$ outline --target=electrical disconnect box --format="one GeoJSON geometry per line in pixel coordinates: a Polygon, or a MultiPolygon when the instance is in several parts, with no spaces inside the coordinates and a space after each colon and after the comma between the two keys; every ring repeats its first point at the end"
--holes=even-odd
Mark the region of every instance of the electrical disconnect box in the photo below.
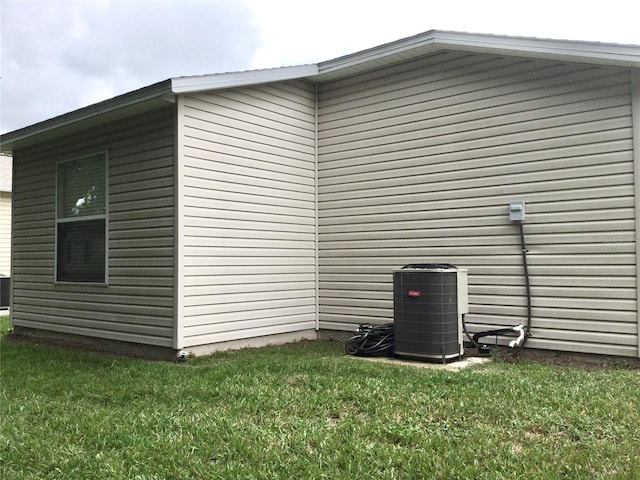
{"type": "Polygon", "coordinates": [[[525,201],[518,201],[514,202],[509,202],[509,220],[512,222],[518,222],[522,223],[525,219],[525,201]]]}

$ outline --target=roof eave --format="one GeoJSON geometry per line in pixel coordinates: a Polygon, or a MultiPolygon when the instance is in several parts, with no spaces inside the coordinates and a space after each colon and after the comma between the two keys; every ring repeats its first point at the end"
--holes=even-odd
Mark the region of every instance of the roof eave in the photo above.
{"type": "Polygon", "coordinates": [[[624,67],[640,67],[640,47],[633,45],[626,45],[609,43],[517,37],[510,37],[493,35],[471,34],[464,35],[453,32],[438,32],[437,40],[447,45],[451,50],[474,51],[481,51],[492,54],[513,55],[547,59],[557,61],[567,61],[624,67]]]}
{"type": "Polygon", "coordinates": [[[157,108],[173,97],[166,97],[173,93],[171,89],[171,80],[167,80],[85,107],[8,133],[0,136],[0,152],[11,154],[16,147],[20,147],[30,144],[33,138],[40,141],[44,138],[61,135],[67,129],[74,128],[79,122],[84,122],[85,126],[101,124],[139,112],[157,108]]]}
{"type": "Polygon", "coordinates": [[[0,152],[11,154],[16,148],[60,136],[80,123],[86,128],[129,116],[160,107],[168,101],[173,101],[176,94],[193,93],[273,82],[307,78],[318,73],[317,64],[299,66],[198,76],[173,78],[58,116],[0,136],[0,152]]]}
{"type": "Polygon", "coordinates": [[[303,65],[268,69],[243,71],[208,75],[173,78],[171,81],[173,93],[178,94],[192,93],[263,84],[274,82],[308,78],[318,74],[318,64],[303,65]]]}
{"type": "Polygon", "coordinates": [[[434,30],[341,57],[318,63],[319,74],[314,79],[320,81],[347,75],[373,64],[381,65],[404,61],[417,57],[443,51],[455,51],[525,57],[558,61],[564,61],[636,68],[640,68],[640,47],[633,45],[624,45],[618,44],[505,36],[465,33],[434,30]]]}
{"type": "Polygon", "coordinates": [[[540,59],[586,63],[632,68],[640,68],[640,46],[628,45],[477,34],[432,30],[417,35],[316,64],[198,76],[173,78],[9,133],[0,136],[0,152],[12,153],[15,148],[58,137],[74,130],[81,123],[83,129],[120,119],[166,105],[167,101],[174,101],[177,94],[194,93],[298,79],[322,82],[405,61],[421,56],[444,51],[454,51],[526,57],[540,59]]]}

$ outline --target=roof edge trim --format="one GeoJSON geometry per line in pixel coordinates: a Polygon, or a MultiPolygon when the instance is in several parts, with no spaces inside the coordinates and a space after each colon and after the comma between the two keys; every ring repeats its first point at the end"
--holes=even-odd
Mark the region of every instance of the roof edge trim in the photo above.
{"type": "Polygon", "coordinates": [[[192,93],[261,84],[279,81],[294,80],[316,75],[318,74],[318,64],[303,65],[277,68],[225,73],[198,76],[180,77],[171,79],[172,89],[173,93],[177,94],[192,93]]]}
{"type": "Polygon", "coordinates": [[[106,113],[160,98],[172,93],[170,79],[108,99],[49,119],[11,132],[4,134],[0,137],[0,151],[5,152],[10,152],[15,144],[31,137],[82,121],[90,119],[106,113]]]}
{"type": "Polygon", "coordinates": [[[495,54],[520,55],[541,58],[578,61],[630,67],[640,67],[640,48],[636,45],[631,45],[582,41],[545,39],[532,37],[522,37],[432,30],[358,52],[318,63],[320,75],[337,71],[391,55],[419,50],[421,55],[427,50],[456,50],[495,54]]]}

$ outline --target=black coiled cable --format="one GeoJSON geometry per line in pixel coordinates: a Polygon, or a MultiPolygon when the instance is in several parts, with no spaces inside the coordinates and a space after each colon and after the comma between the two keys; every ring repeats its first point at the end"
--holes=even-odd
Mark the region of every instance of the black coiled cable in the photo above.
{"type": "Polygon", "coordinates": [[[368,324],[363,324],[359,326],[355,334],[346,341],[345,348],[346,352],[351,355],[362,356],[393,356],[393,323],[389,323],[384,325],[376,326],[368,324]]]}

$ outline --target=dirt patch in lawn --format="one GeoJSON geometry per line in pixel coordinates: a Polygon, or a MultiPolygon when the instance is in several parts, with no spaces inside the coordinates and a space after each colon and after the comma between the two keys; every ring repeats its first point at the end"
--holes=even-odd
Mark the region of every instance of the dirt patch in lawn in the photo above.
{"type": "Polygon", "coordinates": [[[495,361],[502,361],[506,363],[512,363],[533,362],[563,366],[570,366],[592,370],[606,368],[622,368],[627,369],[640,370],[640,359],[636,358],[611,356],[593,354],[527,349],[513,351],[506,348],[496,348],[493,357],[495,361]]]}

